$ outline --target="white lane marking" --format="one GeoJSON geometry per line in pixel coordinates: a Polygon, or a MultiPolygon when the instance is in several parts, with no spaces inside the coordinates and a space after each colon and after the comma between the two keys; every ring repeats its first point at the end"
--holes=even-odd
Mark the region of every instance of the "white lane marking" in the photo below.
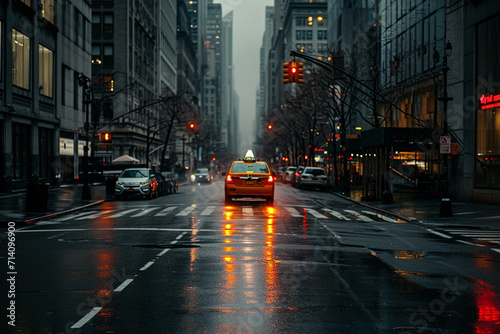
{"type": "Polygon", "coordinates": [[[332,215],[339,219],[346,220],[350,220],[350,219],[343,215],[341,213],[331,209],[324,208],[324,210],[328,212],[332,215]]]}
{"type": "Polygon", "coordinates": [[[78,329],[85,325],[88,321],[92,319],[95,315],[101,311],[102,307],[95,307],[88,312],[88,313],[72,326],[71,325],[71,329],[78,329]]]}
{"type": "Polygon", "coordinates": [[[134,209],[129,209],[116,214],[109,217],[107,218],[116,218],[121,217],[131,212],[138,210],[138,208],[132,208],[134,209]]]}
{"type": "Polygon", "coordinates": [[[369,211],[361,211],[363,212],[370,215],[376,216],[378,218],[388,222],[394,223],[398,223],[400,222],[396,220],[378,213],[373,212],[369,211]]]}
{"type": "Polygon", "coordinates": [[[133,280],[134,279],[126,279],[123,283],[118,286],[114,291],[116,292],[120,292],[124,290],[133,280]]]}
{"type": "Polygon", "coordinates": [[[294,217],[302,217],[304,216],[300,214],[295,208],[291,207],[286,207],[287,211],[294,217]]]}
{"type": "Polygon", "coordinates": [[[141,268],[140,267],[140,271],[144,271],[148,269],[153,263],[154,265],[154,261],[151,261],[149,262],[141,268]]]}
{"type": "Polygon", "coordinates": [[[153,207],[146,209],[141,212],[138,213],[130,217],[133,217],[131,218],[139,217],[143,216],[151,212],[152,211],[156,210],[159,208],[157,207],[153,207]]]}
{"type": "Polygon", "coordinates": [[[492,250],[498,253],[500,253],[500,249],[494,248],[492,248],[492,250]]]}
{"type": "Polygon", "coordinates": [[[438,232],[431,229],[425,229],[429,232],[439,236],[447,239],[451,239],[452,237],[438,232]]]}
{"type": "Polygon", "coordinates": [[[182,233],[176,237],[176,240],[180,240],[187,232],[184,232],[182,233]]]}
{"type": "Polygon", "coordinates": [[[245,215],[253,215],[253,208],[251,207],[244,207],[246,206],[242,207],[242,213],[245,215]]]}
{"type": "Polygon", "coordinates": [[[58,219],[56,220],[60,221],[64,221],[72,219],[86,215],[92,214],[98,211],[89,211],[87,212],[82,212],[74,215],[70,215],[70,216],[58,219]]]}
{"type": "Polygon", "coordinates": [[[103,215],[112,212],[116,210],[107,210],[105,211],[99,212],[86,216],[81,217],[76,219],[77,220],[90,219],[94,219],[98,218],[103,215]]]}
{"type": "Polygon", "coordinates": [[[216,206],[207,206],[207,207],[201,214],[202,216],[206,216],[211,214],[214,211],[215,207],[216,206]]]}
{"type": "Polygon", "coordinates": [[[362,215],[357,212],[352,210],[348,210],[344,209],[344,211],[356,217],[361,220],[366,222],[370,222],[374,221],[374,220],[366,216],[362,215]]]}
{"type": "Polygon", "coordinates": [[[175,210],[177,207],[178,206],[174,206],[172,207],[168,207],[154,215],[157,216],[165,216],[171,213],[171,211],[175,210]]]}
{"type": "Polygon", "coordinates": [[[492,219],[496,219],[500,218],[500,216],[491,216],[489,217],[485,217],[473,218],[476,220],[483,220],[492,219]]]}
{"type": "Polygon", "coordinates": [[[322,225],[323,227],[324,228],[337,239],[339,239],[340,241],[341,237],[328,227],[323,223],[321,223],[321,227],[322,225]]]}
{"type": "Polygon", "coordinates": [[[165,249],[161,252],[158,254],[157,253],[157,257],[160,257],[167,253],[167,252],[171,250],[172,249],[168,248],[166,249],[165,249]]]}
{"type": "Polygon", "coordinates": [[[308,212],[316,218],[325,219],[328,217],[324,215],[313,209],[307,209],[309,208],[305,209],[308,212]]]}
{"type": "Polygon", "coordinates": [[[458,242],[469,245],[473,246],[484,247],[485,247],[485,245],[477,244],[476,244],[469,242],[461,240],[457,240],[457,242],[458,242]]]}
{"type": "Polygon", "coordinates": [[[47,238],[49,240],[63,235],[67,233],[61,233],[56,235],[55,235],[51,237],[47,238]]]}
{"type": "Polygon", "coordinates": [[[186,216],[190,214],[195,208],[196,207],[186,207],[185,209],[180,212],[175,215],[177,216],[186,216]]]}

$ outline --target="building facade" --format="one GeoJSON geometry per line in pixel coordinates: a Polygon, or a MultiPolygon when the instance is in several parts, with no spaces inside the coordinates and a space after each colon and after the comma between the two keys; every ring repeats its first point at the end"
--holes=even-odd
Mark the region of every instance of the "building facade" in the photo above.
{"type": "Polygon", "coordinates": [[[0,8],[2,68],[13,70],[2,72],[0,102],[0,191],[9,191],[25,187],[28,181],[36,180],[57,183],[63,178],[72,178],[78,176],[78,162],[83,155],[83,126],[85,118],[85,111],[79,77],[90,78],[90,24],[91,10],[87,1],[60,2],[45,0],[40,2],[11,0],[2,2],[0,8]]]}

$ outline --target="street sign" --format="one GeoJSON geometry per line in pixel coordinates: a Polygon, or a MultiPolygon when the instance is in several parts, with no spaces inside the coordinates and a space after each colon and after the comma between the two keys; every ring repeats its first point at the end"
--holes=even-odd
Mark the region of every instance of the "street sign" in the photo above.
{"type": "Polygon", "coordinates": [[[451,136],[441,136],[440,139],[440,154],[450,154],[451,152],[451,136]]]}

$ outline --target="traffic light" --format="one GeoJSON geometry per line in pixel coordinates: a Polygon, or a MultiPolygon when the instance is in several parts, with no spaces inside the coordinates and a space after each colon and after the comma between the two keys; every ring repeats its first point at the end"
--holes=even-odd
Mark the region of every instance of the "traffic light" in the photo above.
{"type": "Polygon", "coordinates": [[[291,82],[290,79],[290,62],[287,62],[283,64],[283,76],[284,84],[287,84],[291,82]]]}
{"type": "Polygon", "coordinates": [[[107,132],[103,132],[105,133],[99,133],[99,141],[102,142],[111,142],[112,137],[111,133],[107,132]]]}
{"type": "Polygon", "coordinates": [[[303,63],[299,62],[296,64],[298,64],[297,83],[302,84],[303,84],[303,63]]]}
{"type": "Polygon", "coordinates": [[[192,122],[190,122],[189,125],[189,130],[193,132],[195,129],[195,124],[192,122]]]}
{"type": "Polygon", "coordinates": [[[290,69],[289,71],[290,75],[289,82],[297,82],[298,80],[298,62],[292,61],[290,65],[290,69]]]}
{"type": "Polygon", "coordinates": [[[273,125],[272,124],[268,124],[267,128],[268,126],[268,130],[272,130],[273,129],[273,125]]]}

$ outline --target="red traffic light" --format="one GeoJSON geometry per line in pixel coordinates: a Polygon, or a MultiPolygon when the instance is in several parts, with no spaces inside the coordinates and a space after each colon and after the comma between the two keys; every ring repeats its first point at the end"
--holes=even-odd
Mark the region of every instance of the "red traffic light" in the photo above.
{"type": "Polygon", "coordinates": [[[102,142],[110,142],[112,138],[112,137],[111,133],[106,132],[104,133],[99,133],[99,140],[102,142]]]}
{"type": "Polygon", "coordinates": [[[271,124],[270,124],[267,126],[269,130],[272,130],[273,129],[273,125],[271,124]]]}

